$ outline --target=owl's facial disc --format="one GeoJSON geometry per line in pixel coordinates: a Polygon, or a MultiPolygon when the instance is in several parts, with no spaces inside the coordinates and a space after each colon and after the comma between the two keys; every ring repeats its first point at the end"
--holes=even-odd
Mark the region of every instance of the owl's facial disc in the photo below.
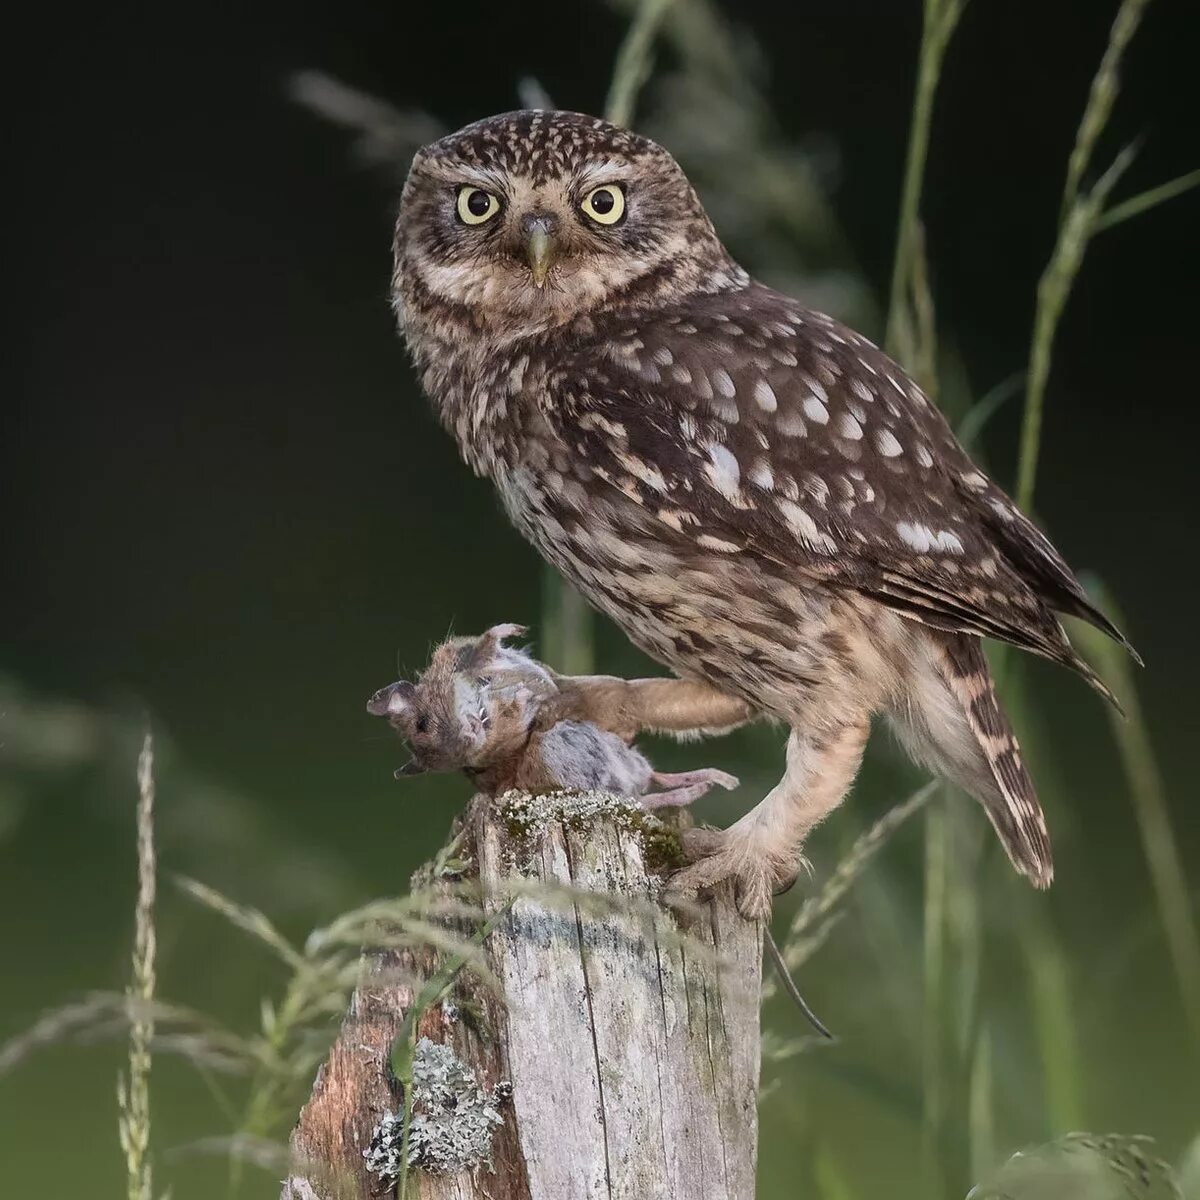
{"type": "Polygon", "coordinates": [[[415,158],[404,193],[396,240],[397,309],[413,334],[421,313],[452,319],[469,329],[509,337],[555,326],[606,305],[646,291],[706,285],[707,273],[724,271],[731,265],[684,174],[668,153],[644,138],[577,113],[514,113],[480,122],[425,148],[415,158]]]}

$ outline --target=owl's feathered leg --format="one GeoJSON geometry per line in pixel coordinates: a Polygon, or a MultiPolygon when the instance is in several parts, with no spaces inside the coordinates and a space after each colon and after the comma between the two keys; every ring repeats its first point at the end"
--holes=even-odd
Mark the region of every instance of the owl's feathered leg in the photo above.
{"type": "Polygon", "coordinates": [[[979,638],[963,634],[931,634],[925,638],[927,653],[911,675],[904,699],[890,714],[899,736],[913,759],[966,791],[981,803],[1014,867],[1038,888],[1049,887],[1053,877],[1051,849],[1045,820],[1031,779],[1024,766],[1017,739],[999,702],[979,638]]]}
{"type": "Polygon", "coordinates": [[[809,832],[841,803],[857,774],[871,725],[865,714],[861,719],[835,728],[810,731],[794,728],[788,738],[785,776],[756,807],[725,831],[693,830],[684,835],[685,852],[703,857],[671,878],[670,893],[688,899],[726,879],[735,879],[738,908],[747,919],[764,919],[770,915],[773,893],[792,882],[803,864],[802,849],[809,832]]]}

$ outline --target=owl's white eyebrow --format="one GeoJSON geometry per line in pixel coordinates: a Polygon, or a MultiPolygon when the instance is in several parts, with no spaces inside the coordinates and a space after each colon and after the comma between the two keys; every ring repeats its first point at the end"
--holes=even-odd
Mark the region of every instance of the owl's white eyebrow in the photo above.
{"type": "Polygon", "coordinates": [[[460,164],[448,165],[438,172],[439,176],[454,186],[476,186],[495,193],[505,193],[507,180],[503,172],[464,163],[460,164]]]}
{"type": "Polygon", "coordinates": [[[611,183],[618,182],[620,178],[628,169],[628,163],[617,159],[606,159],[587,163],[581,167],[577,176],[577,181],[580,186],[584,187],[594,183],[611,183]]]}

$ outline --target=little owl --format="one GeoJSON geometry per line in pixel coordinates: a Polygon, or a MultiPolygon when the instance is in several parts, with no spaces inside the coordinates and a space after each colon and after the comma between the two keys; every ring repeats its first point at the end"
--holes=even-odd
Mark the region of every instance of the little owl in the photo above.
{"type": "Polygon", "coordinates": [[[981,649],[982,636],[1000,639],[1072,667],[1104,690],[1068,642],[1056,613],[1083,617],[1119,639],[1050,542],[967,456],[938,410],[895,362],[858,333],[751,279],[724,249],[692,186],[669,153],[645,138],[583,114],[533,111],[493,116],[420,150],[404,189],[395,240],[394,303],[400,326],[437,414],[473,470],[494,480],[510,518],[542,555],[649,655],[679,675],[678,690],[654,689],[665,728],[708,727],[766,713],[790,726],[784,778],[746,817],[692,841],[697,860],[675,879],[686,895],[732,878],[745,916],[766,916],[773,892],[795,879],[807,834],[840,803],[856,776],[874,713],[886,713],[912,756],[980,801],[1015,868],[1041,888],[1053,879],[1045,821],[981,649]]]}

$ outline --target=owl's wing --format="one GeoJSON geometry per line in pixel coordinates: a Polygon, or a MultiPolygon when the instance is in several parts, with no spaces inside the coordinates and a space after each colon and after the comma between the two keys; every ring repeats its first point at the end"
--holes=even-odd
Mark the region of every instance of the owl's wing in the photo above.
{"type": "Polygon", "coordinates": [[[701,297],[685,308],[620,327],[576,352],[549,376],[545,416],[597,479],[636,500],[671,540],[690,539],[707,553],[750,554],[857,591],[932,627],[999,638],[1092,674],[1073,651],[1054,612],[1078,615],[1125,641],[1092,604],[1053,545],[971,461],[939,411],[887,355],[833,320],[757,284],[744,291],[701,297]]]}

